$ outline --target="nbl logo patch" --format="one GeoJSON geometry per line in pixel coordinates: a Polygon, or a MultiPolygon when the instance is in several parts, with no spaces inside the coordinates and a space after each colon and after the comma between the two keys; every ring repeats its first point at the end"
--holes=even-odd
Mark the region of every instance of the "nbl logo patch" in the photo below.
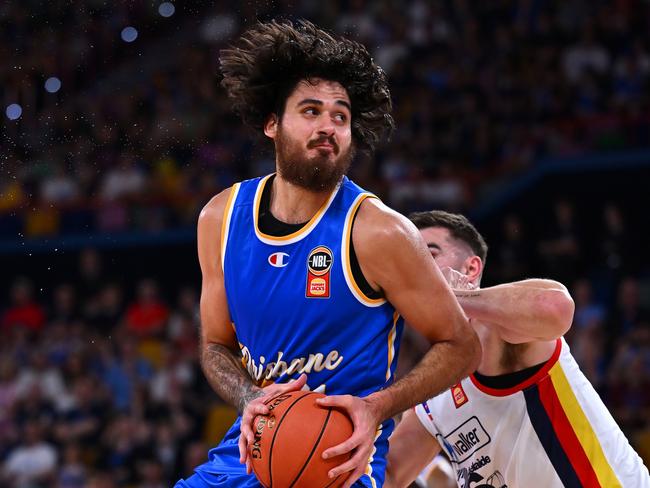
{"type": "Polygon", "coordinates": [[[311,298],[330,298],[330,273],[333,260],[333,255],[331,250],[324,246],[318,246],[309,253],[307,264],[307,274],[306,297],[311,298]]]}

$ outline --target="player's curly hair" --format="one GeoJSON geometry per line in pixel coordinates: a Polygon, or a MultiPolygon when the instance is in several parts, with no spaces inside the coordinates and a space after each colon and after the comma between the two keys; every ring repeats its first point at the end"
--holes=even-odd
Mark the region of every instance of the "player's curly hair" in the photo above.
{"type": "Polygon", "coordinates": [[[340,83],[346,90],[350,98],[352,110],[351,130],[354,144],[360,151],[372,152],[383,136],[390,136],[394,127],[393,119],[390,114],[392,106],[387,80],[384,71],[374,63],[367,49],[359,43],[343,38],[336,38],[304,19],[294,24],[288,21],[259,22],[243,34],[236,45],[219,53],[223,78],[221,83],[226,90],[235,110],[247,125],[260,130],[271,114],[276,114],[281,120],[287,99],[300,80],[319,78],[340,83]]]}

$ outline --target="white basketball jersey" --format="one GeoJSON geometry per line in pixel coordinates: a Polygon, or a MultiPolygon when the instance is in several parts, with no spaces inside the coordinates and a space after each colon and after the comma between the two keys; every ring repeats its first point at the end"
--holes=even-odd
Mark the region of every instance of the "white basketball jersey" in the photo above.
{"type": "Polygon", "coordinates": [[[554,354],[540,370],[527,380],[510,389],[494,389],[481,384],[473,375],[444,393],[416,407],[417,416],[425,427],[439,442],[452,461],[460,488],[599,487],[650,488],[650,476],[641,459],[633,449],[592,386],[580,370],[563,338],[558,340],[554,354]]]}

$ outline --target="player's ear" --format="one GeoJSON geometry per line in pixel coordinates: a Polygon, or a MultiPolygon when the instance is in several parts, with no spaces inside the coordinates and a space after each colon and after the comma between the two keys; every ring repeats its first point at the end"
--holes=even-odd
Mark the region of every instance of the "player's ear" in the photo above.
{"type": "Polygon", "coordinates": [[[483,269],[483,264],[481,258],[475,255],[468,257],[465,261],[464,266],[466,270],[466,275],[471,283],[478,283],[480,279],[483,269]]]}
{"type": "Polygon", "coordinates": [[[278,124],[278,118],[276,114],[271,114],[268,118],[264,125],[264,132],[266,136],[274,140],[277,134],[278,124]]]}

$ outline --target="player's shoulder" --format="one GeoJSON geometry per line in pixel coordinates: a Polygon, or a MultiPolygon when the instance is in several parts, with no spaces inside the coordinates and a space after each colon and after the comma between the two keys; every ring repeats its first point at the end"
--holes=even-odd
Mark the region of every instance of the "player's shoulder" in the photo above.
{"type": "Polygon", "coordinates": [[[233,193],[233,187],[229,187],[211,198],[202,209],[198,218],[198,227],[219,225],[220,226],[223,219],[225,209],[233,193]]]}
{"type": "Polygon", "coordinates": [[[268,179],[272,175],[267,175],[240,181],[225,189],[211,198],[201,211],[199,215],[199,225],[204,221],[210,223],[214,222],[220,223],[223,218],[226,208],[232,205],[236,205],[240,200],[250,201],[255,194],[261,181],[268,179]],[[242,193],[246,196],[242,200],[242,193]]]}
{"type": "Polygon", "coordinates": [[[361,240],[366,241],[372,246],[400,245],[412,240],[421,238],[416,228],[408,218],[387,206],[377,198],[367,198],[362,203],[357,214],[355,221],[355,233],[361,240]]]}

